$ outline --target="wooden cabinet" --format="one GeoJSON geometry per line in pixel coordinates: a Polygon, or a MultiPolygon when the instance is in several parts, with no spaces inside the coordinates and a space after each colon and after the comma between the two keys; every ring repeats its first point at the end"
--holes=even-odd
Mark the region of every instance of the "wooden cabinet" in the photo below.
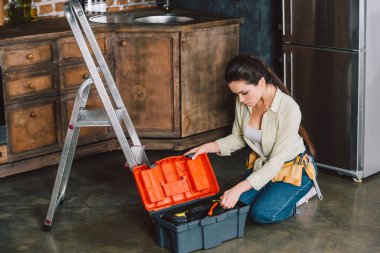
{"type": "MultiPolygon", "coordinates": [[[[101,27],[95,37],[106,60],[133,123],[143,144],[149,149],[160,149],[183,150],[224,136],[230,129],[233,119],[233,94],[229,92],[224,80],[224,70],[228,61],[238,53],[239,22],[235,21],[212,24],[212,20],[201,25],[157,27],[135,27],[111,26],[106,29],[101,27]]],[[[8,38],[9,42],[4,42],[0,35],[1,91],[0,106],[2,110],[0,116],[0,126],[6,126],[7,142],[0,145],[0,177],[55,164],[59,161],[77,90],[84,80],[90,75],[72,33],[60,31],[56,34],[42,34],[17,38],[8,38]]],[[[118,149],[119,145],[111,127],[89,127],[81,128],[76,155],[88,155],[118,149]]],[[[91,109],[104,109],[96,90],[92,88],[87,105],[91,109]]]]}
{"type": "MultiPolygon", "coordinates": [[[[60,151],[63,145],[63,140],[68,124],[77,89],[89,75],[88,69],[84,63],[78,47],[73,37],[64,37],[53,40],[44,40],[35,42],[14,44],[0,47],[2,99],[4,110],[7,138],[7,143],[0,145],[0,177],[7,175],[56,163],[59,161],[60,151]]],[[[89,144],[111,138],[113,133],[107,128],[83,128],[80,135],[78,145],[89,144]]],[[[104,32],[95,36],[106,59],[110,62],[110,46],[109,39],[104,32]]],[[[89,101],[89,106],[95,108],[101,107],[101,103],[97,94],[91,94],[89,101]]],[[[102,149],[109,150],[101,144],[82,149],[82,153],[98,152],[102,149]]]]}
{"type": "Polygon", "coordinates": [[[60,104],[57,99],[58,93],[58,57],[54,41],[44,41],[40,42],[16,44],[1,48],[3,52],[1,56],[3,62],[2,75],[2,82],[4,98],[4,110],[7,129],[7,151],[8,161],[11,162],[52,152],[59,150],[61,145],[60,108],[60,104]]]}

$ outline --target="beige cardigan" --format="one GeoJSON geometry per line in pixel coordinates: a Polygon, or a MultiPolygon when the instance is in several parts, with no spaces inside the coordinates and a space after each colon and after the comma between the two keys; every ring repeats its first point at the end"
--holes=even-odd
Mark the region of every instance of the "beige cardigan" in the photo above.
{"type": "Polygon", "coordinates": [[[245,137],[243,133],[245,128],[249,122],[252,108],[247,106],[240,102],[238,98],[236,100],[236,107],[235,118],[231,134],[216,141],[221,151],[219,154],[223,156],[228,155],[248,144],[252,150],[256,152],[259,157],[256,161],[254,167],[253,172],[247,179],[254,189],[259,190],[269,182],[280,170],[285,162],[293,159],[299,154],[305,151],[305,146],[302,138],[298,133],[301,120],[301,112],[297,103],[289,96],[285,94],[278,88],[271,106],[263,115],[261,126],[262,132],[262,141],[263,153],[256,147],[254,143],[245,137]]]}

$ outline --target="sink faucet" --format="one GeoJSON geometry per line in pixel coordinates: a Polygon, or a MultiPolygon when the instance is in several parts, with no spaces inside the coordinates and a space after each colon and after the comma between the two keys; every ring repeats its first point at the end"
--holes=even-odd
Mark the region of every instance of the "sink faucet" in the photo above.
{"type": "Polygon", "coordinates": [[[168,13],[170,10],[170,0],[165,0],[164,4],[163,5],[163,9],[167,11],[168,13]]]}
{"type": "MultiPolygon", "coordinates": [[[[127,0],[125,4],[124,8],[127,8],[131,6],[141,5],[140,1],[136,2],[138,0],[127,0]]],[[[147,1],[147,3],[145,3],[146,7],[150,7],[150,5],[152,1],[147,1]]]]}
{"type": "MultiPolygon", "coordinates": [[[[162,6],[162,7],[166,12],[170,12],[170,0],[165,0],[161,1],[156,1],[157,6],[162,6]]],[[[130,6],[139,5],[141,4],[139,0],[139,2],[135,2],[138,0],[127,0],[125,6],[125,8],[128,8],[130,6]]],[[[149,7],[151,3],[151,2],[155,2],[153,1],[147,1],[146,6],[149,7]]]]}

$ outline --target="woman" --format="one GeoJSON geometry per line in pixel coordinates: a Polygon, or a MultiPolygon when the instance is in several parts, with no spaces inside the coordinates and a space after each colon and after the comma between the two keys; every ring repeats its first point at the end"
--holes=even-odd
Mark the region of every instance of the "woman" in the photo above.
{"type": "Polygon", "coordinates": [[[247,171],[245,179],[224,193],[221,198],[221,205],[225,208],[232,208],[239,200],[251,206],[250,216],[256,223],[270,223],[284,220],[296,213],[296,207],[316,194],[313,182],[303,168],[300,170],[299,179],[300,187],[281,181],[273,182],[288,162],[297,159],[303,159],[304,155],[308,153],[308,159],[315,165],[312,159],[314,148],[306,132],[300,124],[301,120],[301,112],[298,105],[291,96],[281,81],[265,63],[259,59],[248,55],[239,55],[231,60],[226,69],[225,78],[231,91],[237,95],[235,117],[232,132],[229,136],[191,149],[187,154],[194,153],[193,160],[201,153],[217,153],[221,155],[228,155],[248,144],[258,158],[254,162],[251,170],[247,171]],[[309,148],[307,153],[304,140],[309,148]]]}

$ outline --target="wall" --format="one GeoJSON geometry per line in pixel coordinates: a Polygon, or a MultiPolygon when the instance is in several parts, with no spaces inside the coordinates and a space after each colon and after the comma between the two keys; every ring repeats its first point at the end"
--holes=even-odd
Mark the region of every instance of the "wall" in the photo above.
{"type": "MultiPolygon", "coordinates": [[[[38,17],[47,17],[62,16],[64,15],[63,8],[63,3],[68,0],[33,0],[37,8],[37,13],[38,17]]],[[[110,4],[107,10],[109,12],[117,11],[125,9],[126,1],[130,2],[129,7],[130,8],[140,7],[144,7],[148,5],[155,5],[156,1],[144,0],[107,0],[110,4]]],[[[8,2],[13,0],[4,0],[4,9],[5,19],[7,22],[8,12],[8,2]]]]}
{"type": "Polygon", "coordinates": [[[257,55],[264,59],[281,77],[282,69],[279,59],[282,54],[282,49],[281,45],[282,39],[282,32],[279,28],[282,21],[282,2],[279,0],[172,0],[172,5],[176,8],[210,13],[222,15],[243,17],[245,22],[241,25],[240,36],[240,54],[252,54],[257,55]]]}

